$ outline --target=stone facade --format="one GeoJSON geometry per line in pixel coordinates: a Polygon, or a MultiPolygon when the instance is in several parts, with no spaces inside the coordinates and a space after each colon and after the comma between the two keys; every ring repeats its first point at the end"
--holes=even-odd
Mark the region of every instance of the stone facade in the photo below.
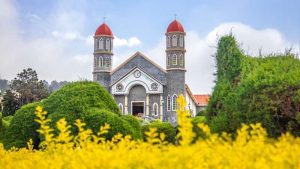
{"type": "MultiPolygon", "coordinates": [[[[113,70],[112,71],[113,45],[113,37],[105,35],[95,35],[94,56],[94,81],[98,82],[106,88],[113,96],[123,114],[130,114],[147,117],[154,119],[160,119],[163,121],[168,121],[175,124],[177,120],[176,116],[177,102],[177,98],[181,93],[186,97],[191,97],[187,99],[192,102],[193,101],[192,96],[190,93],[186,93],[185,74],[186,70],[185,63],[185,33],[182,27],[182,31],[171,31],[166,33],[166,69],[162,68],[140,52],[137,52],[120,65],[113,70]],[[111,43],[108,45],[105,43],[111,43]]],[[[191,112],[196,112],[195,102],[193,104],[191,112]]]]}

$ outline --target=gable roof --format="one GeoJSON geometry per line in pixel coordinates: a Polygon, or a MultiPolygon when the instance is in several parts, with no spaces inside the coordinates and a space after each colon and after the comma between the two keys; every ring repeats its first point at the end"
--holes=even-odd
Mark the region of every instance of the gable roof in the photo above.
{"type": "Polygon", "coordinates": [[[187,93],[190,97],[190,99],[191,97],[193,101],[197,106],[198,104],[198,103],[191,91],[188,85],[186,83],[185,85],[185,89],[187,93]]]}
{"type": "Polygon", "coordinates": [[[121,64],[111,71],[111,75],[112,74],[121,68],[131,60],[135,57],[140,56],[144,58],[144,59],[148,61],[152,64],[158,68],[162,71],[166,73],[167,73],[166,70],[157,64],[149,58],[140,52],[138,50],[137,52],[132,55],[132,56],[127,59],[121,64]]]}
{"type": "Polygon", "coordinates": [[[210,95],[208,94],[196,94],[198,95],[194,95],[194,97],[196,100],[198,105],[201,106],[207,106],[208,104],[209,98],[210,100],[210,95]]]}

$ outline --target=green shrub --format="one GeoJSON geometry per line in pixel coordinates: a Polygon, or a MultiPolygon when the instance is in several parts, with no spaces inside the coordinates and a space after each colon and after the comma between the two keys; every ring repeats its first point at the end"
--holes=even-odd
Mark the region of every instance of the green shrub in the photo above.
{"type": "Polygon", "coordinates": [[[202,131],[198,126],[199,123],[206,123],[207,121],[205,116],[197,116],[193,118],[192,117],[193,131],[196,135],[194,139],[194,141],[198,139],[199,138],[203,137],[204,136],[202,131]]]}
{"type": "MultiPolygon", "coordinates": [[[[7,117],[3,117],[1,121],[1,117],[0,119],[0,140],[3,140],[5,137],[5,133],[7,130],[10,124],[13,117],[14,116],[5,116],[7,117]]],[[[0,115],[1,116],[1,112],[0,115]]]]}
{"type": "Polygon", "coordinates": [[[171,143],[175,143],[176,139],[175,136],[176,138],[176,129],[170,124],[172,123],[164,122],[159,122],[158,121],[148,124],[142,126],[142,130],[144,139],[146,138],[145,132],[149,131],[149,128],[157,128],[157,132],[160,133],[164,133],[166,136],[165,140],[171,143]]]}
{"type": "Polygon", "coordinates": [[[141,139],[142,137],[142,130],[140,122],[138,118],[134,116],[130,115],[125,115],[121,117],[123,118],[122,119],[126,120],[134,129],[135,130],[134,137],[134,138],[141,139]]]}
{"type": "Polygon", "coordinates": [[[36,131],[39,127],[38,122],[37,124],[34,120],[36,117],[34,113],[35,112],[35,108],[41,104],[39,103],[31,103],[21,107],[15,114],[5,134],[4,144],[6,148],[9,148],[13,146],[18,147],[24,147],[31,137],[35,146],[39,145],[39,136],[37,132],[36,131]]]}
{"type": "Polygon", "coordinates": [[[274,54],[264,57],[249,57],[242,53],[237,43],[232,35],[222,37],[219,41],[216,55],[217,65],[217,82],[208,106],[206,115],[212,130],[220,133],[224,131],[229,132],[234,132],[243,123],[262,123],[263,127],[267,130],[268,134],[275,137],[280,136],[280,134],[288,131],[298,136],[300,135],[300,125],[297,121],[297,113],[300,112],[300,60],[290,53],[280,54],[274,54]]]}
{"type": "Polygon", "coordinates": [[[2,112],[0,112],[0,130],[2,126],[2,112]]]}
{"type": "Polygon", "coordinates": [[[54,131],[53,131],[56,136],[59,132],[57,128],[56,129],[56,125],[57,121],[58,121],[63,118],[66,120],[67,124],[71,126],[70,130],[73,135],[76,135],[78,131],[76,126],[74,125],[76,120],[78,119],[82,119],[77,114],[73,113],[67,113],[63,112],[61,113],[55,112],[51,114],[49,114],[47,118],[51,120],[49,124],[52,129],[54,129],[54,131]]]}
{"type": "Polygon", "coordinates": [[[82,81],[70,83],[64,86],[60,89],[51,94],[47,99],[43,100],[44,108],[46,110],[50,113],[70,113],[79,114],[84,113],[87,109],[95,107],[95,108],[104,109],[108,110],[113,113],[119,114],[119,109],[117,105],[112,97],[105,88],[96,83],[97,82],[82,81]]]}
{"type": "Polygon", "coordinates": [[[99,132],[100,127],[105,125],[104,124],[106,123],[110,125],[110,128],[107,134],[105,135],[107,139],[110,139],[115,135],[119,133],[123,134],[124,136],[126,135],[130,135],[134,138],[136,138],[136,132],[133,126],[130,125],[127,121],[123,119],[119,116],[106,110],[94,108],[90,108],[92,109],[89,109],[84,113],[82,117],[84,122],[86,123],[86,128],[93,129],[91,130],[95,133],[99,132]]]}

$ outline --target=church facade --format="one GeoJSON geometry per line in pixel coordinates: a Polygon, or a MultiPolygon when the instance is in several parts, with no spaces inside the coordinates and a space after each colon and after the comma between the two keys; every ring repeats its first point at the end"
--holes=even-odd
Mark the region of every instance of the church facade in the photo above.
{"type": "Polygon", "coordinates": [[[93,80],[99,83],[107,89],[113,96],[123,114],[131,114],[137,116],[147,117],[153,119],[160,119],[163,121],[168,121],[172,123],[176,123],[177,98],[180,94],[184,95],[187,101],[187,109],[189,109],[193,117],[201,107],[186,84],[185,79],[187,69],[185,65],[185,55],[186,51],[185,46],[185,38],[186,34],[183,27],[180,22],[175,19],[174,21],[170,23],[165,34],[166,38],[166,68],[162,68],[148,57],[140,52],[137,52],[130,57],[124,62],[112,70],[113,50],[113,33],[106,23],[101,24],[95,32],[94,41],[94,55],[93,76],[93,80]]]}

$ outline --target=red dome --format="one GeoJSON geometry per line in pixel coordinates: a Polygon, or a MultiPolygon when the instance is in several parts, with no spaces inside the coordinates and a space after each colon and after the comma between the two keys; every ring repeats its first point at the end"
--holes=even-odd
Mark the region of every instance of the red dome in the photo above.
{"type": "Polygon", "coordinates": [[[95,36],[100,35],[114,36],[113,35],[111,29],[109,28],[107,24],[104,23],[100,25],[97,29],[95,33],[95,36]]]}
{"type": "Polygon", "coordinates": [[[174,21],[170,23],[167,29],[167,33],[172,32],[184,32],[184,29],[180,22],[179,22],[175,19],[174,21]]]}

